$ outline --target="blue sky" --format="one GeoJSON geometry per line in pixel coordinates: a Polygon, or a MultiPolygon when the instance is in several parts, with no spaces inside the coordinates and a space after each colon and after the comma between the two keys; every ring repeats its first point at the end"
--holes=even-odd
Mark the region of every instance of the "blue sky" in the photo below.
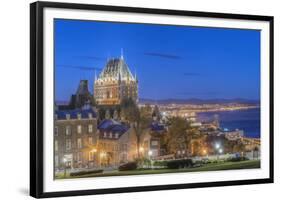
{"type": "Polygon", "coordinates": [[[175,26],[140,24],[117,23],[88,21],[68,20],[56,19],[55,24],[55,90],[56,100],[69,100],[71,94],[75,93],[80,79],[89,79],[90,89],[93,93],[94,70],[88,68],[96,68],[97,75],[105,65],[108,57],[119,57],[123,47],[124,57],[132,72],[137,74],[139,82],[139,98],[160,99],[165,99],[169,98],[182,99],[196,98],[205,99],[224,98],[228,99],[235,98],[260,99],[260,31],[252,30],[175,26]]]}

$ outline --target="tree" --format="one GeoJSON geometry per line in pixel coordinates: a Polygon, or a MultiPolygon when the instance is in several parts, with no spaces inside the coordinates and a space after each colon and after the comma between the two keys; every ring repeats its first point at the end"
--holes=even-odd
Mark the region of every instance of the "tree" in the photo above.
{"type": "Polygon", "coordinates": [[[196,153],[197,155],[200,151],[201,146],[199,142],[198,141],[206,138],[197,130],[199,129],[191,127],[189,122],[187,122],[184,118],[178,117],[173,117],[169,119],[169,126],[167,135],[165,137],[164,142],[165,142],[164,146],[166,146],[166,149],[168,153],[177,154],[177,152],[181,152],[181,155],[185,157],[188,152],[186,151],[192,149],[192,142],[197,140],[198,144],[194,144],[196,148],[196,153]]]}
{"type": "Polygon", "coordinates": [[[121,103],[121,119],[124,121],[128,122],[133,130],[135,131],[137,139],[137,150],[138,158],[140,158],[140,153],[139,151],[140,147],[140,143],[141,137],[145,131],[149,128],[149,126],[152,121],[152,110],[150,106],[149,105],[145,105],[144,107],[139,108],[134,101],[130,98],[126,99],[123,99],[121,103]]]}
{"type": "Polygon", "coordinates": [[[167,151],[170,153],[176,154],[179,151],[183,151],[181,150],[186,149],[186,131],[188,127],[187,121],[182,118],[178,117],[173,117],[169,119],[169,124],[168,133],[166,137],[167,151]]]}

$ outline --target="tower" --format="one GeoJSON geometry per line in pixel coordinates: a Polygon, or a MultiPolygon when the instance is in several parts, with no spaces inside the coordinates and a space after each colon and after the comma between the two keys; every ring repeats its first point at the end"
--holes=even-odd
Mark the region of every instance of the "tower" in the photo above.
{"type": "Polygon", "coordinates": [[[135,78],[132,74],[123,56],[123,49],[121,49],[121,53],[120,58],[112,58],[108,60],[105,66],[102,71],[97,78],[95,76],[94,87],[94,95],[97,105],[119,105],[124,98],[130,98],[137,102],[138,98],[138,82],[135,74],[135,78]]]}

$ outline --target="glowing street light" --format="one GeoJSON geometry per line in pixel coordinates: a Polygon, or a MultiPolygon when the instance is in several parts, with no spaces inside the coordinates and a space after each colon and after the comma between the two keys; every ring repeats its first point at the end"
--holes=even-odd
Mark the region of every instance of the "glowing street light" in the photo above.
{"type": "Polygon", "coordinates": [[[102,158],[106,156],[106,153],[102,152],[101,151],[100,156],[102,158]]]}
{"type": "Polygon", "coordinates": [[[64,168],[64,179],[66,176],[66,164],[67,160],[64,156],[63,158],[64,168]]]}
{"type": "Polygon", "coordinates": [[[221,147],[219,150],[220,155],[221,154],[223,153],[223,149],[221,147]]]}
{"type": "Polygon", "coordinates": [[[219,149],[220,148],[220,144],[218,143],[216,143],[215,146],[216,149],[219,149]]]}
{"type": "Polygon", "coordinates": [[[150,161],[151,167],[153,170],[153,160],[152,162],[151,158],[153,152],[150,150],[149,149],[148,153],[150,161]]]}
{"type": "Polygon", "coordinates": [[[202,150],[203,155],[206,155],[207,154],[207,150],[205,149],[202,150]]]}

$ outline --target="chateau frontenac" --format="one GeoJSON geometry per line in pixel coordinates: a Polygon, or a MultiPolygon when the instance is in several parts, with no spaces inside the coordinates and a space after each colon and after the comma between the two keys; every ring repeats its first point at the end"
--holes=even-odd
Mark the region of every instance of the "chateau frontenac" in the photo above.
{"type": "Polygon", "coordinates": [[[94,88],[94,95],[97,105],[119,105],[124,98],[130,98],[137,102],[138,100],[138,81],[136,75],[134,77],[132,74],[122,55],[120,58],[113,58],[108,60],[105,67],[99,75],[98,78],[95,75],[94,88]]]}

